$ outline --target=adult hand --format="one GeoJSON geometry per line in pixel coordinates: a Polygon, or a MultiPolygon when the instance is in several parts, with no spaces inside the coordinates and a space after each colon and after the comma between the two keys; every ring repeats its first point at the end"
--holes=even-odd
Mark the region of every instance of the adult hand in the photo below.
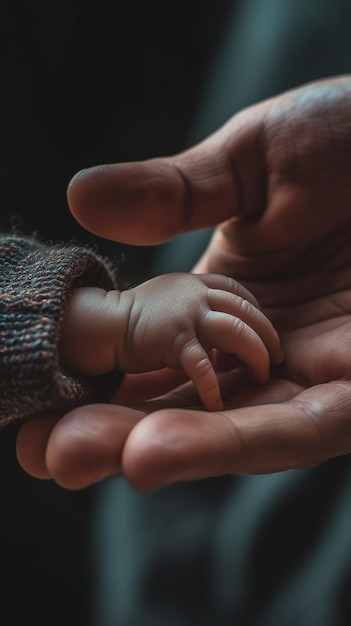
{"type": "MultiPolygon", "coordinates": [[[[87,229],[105,237],[136,244],[153,244],[180,233],[206,226],[220,224],[195,271],[227,274],[241,281],[253,292],[281,334],[285,356],[284,365],[266,386],[248,387],[240,370],[224,376],[222,392],[227,399],[224,412],[214,413],[181,407],[195,403],[187,385],[164,400],[166,408],[149,407],[147,418],[141,410],[111,406],[82,407],[60,419],[53,428],[38,418],[24,425],[18,440],[18,458],[29,472],[50,476],[69,488],[81,487],[110,474],[121,472],[139,489],[151,489],[166,483],[228,473],[257,473],[312,466],[326,459],[351,452],[351,344],[351,247],[349,243],[351,228],[351,117],[351,78],[345,77],[308,85],[248,109],[233,117],[222,129],[191,150],[172,158],[156,159],[142,163],[102,166],[81,172],[71,181],[68,196],[72,212],[87,229]]],[[[127,379],[117,400],[128,403],[145,398],[145,377],[127,379]]],[[[169,379],[160,387],[158,375],[153,373],[149,396],[157,395],[172,385],[169,379]]]]}

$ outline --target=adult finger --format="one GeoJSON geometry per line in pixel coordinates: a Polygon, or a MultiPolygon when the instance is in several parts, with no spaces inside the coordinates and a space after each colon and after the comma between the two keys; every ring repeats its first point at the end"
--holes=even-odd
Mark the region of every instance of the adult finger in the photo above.
{"type": "Polygon", "coordinates": [[[96,405],[80,407],[70,412],[57,422],[50,434],[46,448],[46,465],[51,477],[60,485],[71,490],[80,489],[93,484],[107,477],[121,474],[121,455],[126,438],[135,425],[145,415],[142,411],[114,405],[96,405]]]}
{"type": "MultiPolygon", "coordinates": [[[[288,382],[274,381],[269,385],[257,390],[256,400],[266,400],[276,393],[272,403],[231,408],[216,414],[196,410],[192,411],[171,409],[158,411],[144,419],[131,433],[124,448],[122,463],[124,474],[135,487],[141,490],[151,490],[172,482],[205,478],[209,476],[228,474],[257,474],[275,472],[293,468],[312,467],[330,458],[351,452],[350,396],[351,383],[342,381],[316,386],[298,393],[298,386],[288,382]]],[[[253,404],[254,400],[252,394],[240,400],[253,404]]]]}
{"type": "MultiPolygon", "coordinates": [[[[134,409],[118,406],[97,404],[76,409],[65,416],[57,415],[44,415],[27,420],[20,429],[17,440],[17,454],[19,462],[25,471],[34,477],[44,479],[53,478],[60,484],[69,489],[83,488],[111,475],[119,474],[121,470],[120,463],[121,453],[126,437],[134,426],[146,413],[170,406],[199,407],[198,396],[192,384],[188,382],[164,397],[137,405],[134,409]]],[[[247,386],[247,381],[240,370],[220,376],[224,397],[247,386]]],[[[132,376],[127,392],[131,402],[137,399],[137,395],[132,396],[132,387],[139,382],[132,376]]],[[[184,374],[178,379],[178,384],[184,381],[184,374]]]]}
{"type": "MultiPolygon", "coordinates": [[[[96,404],[78,408],[72,411],[55,423],[55,427],[51,429],[49,438],[45,439],[45,445],[41,450],[41,461],[45,463],[48,475],[63,487],[73,490],[84,488],[111,476],[120,475],[122,471],[121,460],[124,444],[131,431],[146,414],[157,409],[169,406],[199,406],[198,397],[191,384],[187,383],[171,394],[157,400],[146,402],[135,408],[112,405],[96,404]]],[[[222,375],[224,396],[230,391],[242,389],[246,384],[246,379],[238,372],[222,375]]],[[[33,442],[29,436],[27,442],[28,448],[33,442]]],[[[28,472],[39,477],[44,477],[32,472],[28,472]]],[[[44,421],[41,428],[45,429],[44,421]]],[[[29,471],[26,465],[25,470],[29,471]]]]}
{"type": "MultiPolygon", "coordinates": [[[[51,432],[58,421],[62,419],[62,414],[48,415],[44,414],[26,420],[22,425],[17,435],[16,450],[18,462],[26,472],[34,477],[42,479],[48,479],[53,477],[49,471],[46,461],[46,452],[51,432]]],[[[187,379],[186,375],[180,370],[167,370],[142,374],[127,374],[117,395],[119,404],[142,403],[150,398],[154,398],[175,389],[187,379]]],[[[70,433],[72,426],[69,416],[58,428],[50,447],[53,452],[55,464],[59,467],[61,460],[64,465],[65,452],[62,446],[63,438],[61,429],[70,433]]],[[[89,441],[89,437],[83,432],[86,425],[91,433],[92,424],[85,420],[85,412],[81,408],[78,414],[73,412],[73,420],[78,427],[77,419],[81,419],[80,430],[82,441],[89,441]]],[[[78,459],[80,455],[80,446],[77,428],[68,451],[71,458],[77,453],[78,459]]],[[[100,436],[103,426],[101,422],[99,405],[94,405],[96,409],[96,419],[101,427],[100,436]]],[[[108,440],[110,429],[110,420],[104,416],[108,440]]],[[[82,450],[85,456],[84,445],[83,444],[82,450]]]]}
{"type": "Polygon", "coordinates": [[[16,449],[17,458],[20,464],[27,473],[37,478],[47,479],[52,477],[46,465],[46,451],[47,445],[51,432],[61,416],[59,415],[42,415],[38,417],[34,417],[25,421],[21,427],[17,436],[16,449]]]}
{"type": "Polygon", "coordinates": [[[219,150],[218,146],[203,144],[187,152],[171,158],[152,159],[144,162],[103,165],[79,172],[70,182],[67,193],[69,206],[77,221],[88,230],[106,238],[131,244],[150,245],[159,243],[183,232],[216,224],[235,215],[238,196],[237,185],[225,150],[219,150]]]}

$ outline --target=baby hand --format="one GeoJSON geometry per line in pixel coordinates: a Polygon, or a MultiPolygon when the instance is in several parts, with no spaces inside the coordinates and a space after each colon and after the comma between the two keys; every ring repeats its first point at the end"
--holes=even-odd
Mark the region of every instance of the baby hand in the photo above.
{"type": "Polygon", "coordinates": [[[253,381],[261,384],[268,379],[270,362],[277,363],[283,360],[279,338],[271,323],[259,309],[256,300],[249,291],[232,279],[218,275],[203,275],[174,273],[156,277],[130,290],[121,292],[89,288],[78,289],[73,293],[65,319],[61,343],[63,364],[71,371],[84,375],[96,375],[115,369],[131,373],[142,372],[160,369],[164,367],[183,368],[194,384],[207,410],[221,410],[222,402],[218,379],[208,353],[213,348],[228,354],[233,354],[246,366],[253,381]]]}

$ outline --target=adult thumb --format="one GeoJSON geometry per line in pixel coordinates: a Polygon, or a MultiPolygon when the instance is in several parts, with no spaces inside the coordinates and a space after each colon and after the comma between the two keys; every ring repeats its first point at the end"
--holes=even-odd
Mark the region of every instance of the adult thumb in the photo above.
{"type": "Polygon", "coordinates": [[[79,223],[89,231],[108,239],[134,245],[153,245],[166,241],[175,236],[188,231],[216,225],[236,215],[238,204],[238,186],[229,157],[221,142],[217,142],[214,136],[189,150],[173,157],[152,159],[141,162],[101,165],[80,171],[74,176],[69,185],[67,194],[70,210],[79,223]]]}

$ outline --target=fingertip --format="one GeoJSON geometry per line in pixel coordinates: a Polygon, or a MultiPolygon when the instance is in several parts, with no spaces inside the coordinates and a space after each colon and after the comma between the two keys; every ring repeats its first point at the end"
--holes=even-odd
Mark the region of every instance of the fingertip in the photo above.
{"type": "Polygon", "coordinates": [[[80,191],[81,185],[85,181],[87,173],[89,174],[90,169],[85,168],[78,171],[71,179],[68,184],[67,189],[67,198],[70,210],[75,214],[76,207],[79,206],[80,191]]]}
{"type": "Polygon", "coordinates": [[[43,415],[43,416],[32,418],[23,423],[17,436],[16,447],[16,453],[19,464],[27,473],[36,478],[41,479],[48,479],[53,478],[46,463],[46,451],[49,439],[52,431],[59,418],[58,416],[49,416],[43,415]]]}
{"type": "Polygon", "coordinates": [[[74,175],[69,182],[67,188],[67,195],[73,194],[77,184],[78,186],[80,181],[82,177],[84,180],[85,174],[85,173],[91,169],[92,168],[82,168],[82,169],[75,173],[74,175]]]}
{"type": "Polygon", "coordinates": [[[75,490],[81,489],[97,482],[108,475],[118,473],[118,454],[111,468],[111,456],[106,439],[99,437],[99,432],[96,412],[89,407],[85,407],[70,412],[59,422],[53,430],[46,451],[46,463],[51,475],[58,484],[66,489],[75,490]]]}
{"type": "Polygon", "coordinates": [[[207,410],[207,411],[212,412],[221,411],[223,408],[223,402],[220,391],[219,392],[219,387],[218,385],[218,390],[216,393],[206,394],[202,399],[204,405],[207,410]]]}
{"type": "Polygon", "coordinates": [[[219,411],[223,409],[223,403],[219,384],[217,375],[213,367],[212,361],[209,357],[205,362],[207,364],[208,370],[204,375],[199,378],[195,377],[192,377],[193,383],[206,410],[210,412],[219,411]]]}
{"type": "Polygon", "coordinates": [[[123,474],[134,488],[141,492],[150,492],[179,479],[178,457],[183,455],[185,448],[182,444],[184,435],[189,427],[189,423],[185,417],[184,430],[182,426],[182,412],[177,410],[165,409],[153,413],[136,426],[127,439],[122,456],[122,464],[123,474]]]}
{"type": "Polygon", "coordinates": [[[139,411],[113,405],[104,405],[100,404],[81,407],[70,412],[58,423],[51,434],[46,451],[46,463],[50,473],[57,483],[64,488],[72,490],[82,489],[111,476],[121,475],[121,456],[125,441],[132,428],[142,415],[139,411]]]}
{"type": "Polygon", "coordinates": [[[265,383],[269,380],[270,368],[270,362],[267,353],[267,360],[261,368],[256,367],[252,367],[247,365],[247,368],[249,379],[253,385],[261,385],[265,383]]]}
{"type": "Polygon", "coordinates": [[[101,217],[97,210],[99,206],[101,198],[100,186],[104,184],[104,179],[106,175],[106,170],[109,166],[101,165],[83,169],[77,172],[70,181],[67,188],[67,200],[70,211],[75,218],[83,227],[92,232],[95,232],[97,226],[99,230],[98,222],[101,217]]]}
{"type": "Polygon", "coordinates": [[[184,185],[175,168],[170,165],[166,159],[152,159],[142,162],[109,164],[97,166],[78,172],[69,183],[67,191],[67,199],[70,210],[79,223],[89,231],[105,238],[133,245],[154,245],[165,241],[182,232],[184,225],[184,185]]]}
{"type": "Polygon", "coordinates": [[[228,460],[222,452],[231,444],[228,435],[228,420],[220,414],[216,416],[202,410],[162,409],[148,416],[136,426],[126,441],[122,457],[123,474],[136,489],[143,492],[148,492],[179,481],[200,479],[210,475],[216,475],[220,473],[228,460]]]}

